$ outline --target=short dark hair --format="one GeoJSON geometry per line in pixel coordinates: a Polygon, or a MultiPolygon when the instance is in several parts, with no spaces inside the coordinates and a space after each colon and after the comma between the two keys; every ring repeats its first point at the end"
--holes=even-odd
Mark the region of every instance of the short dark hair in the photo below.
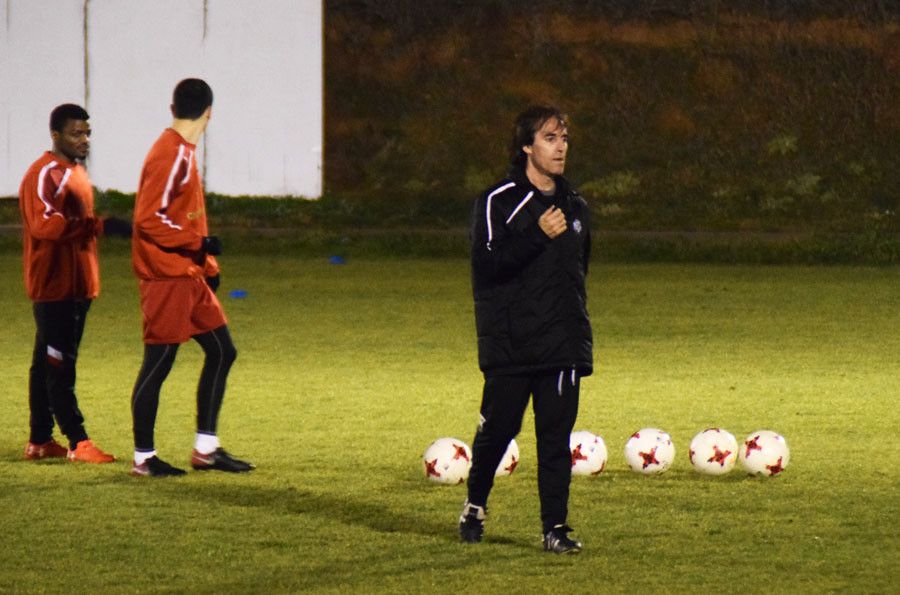
{"type": "Polygon", "coordinates": [[[194,120],[200,117],[213,103],[213,94],[209,85],[201,79],[193,78],[181,80],[175,87],[172,100],[174,117],[181,119],[189,119],[194,120]]]}
{"type": "Polygon", "coordinates": [[[527,161],[527,154],[522,150],[523,146],[533,145],[536,132],[548,121],[555,118],[563,127],[567,126],[567,116],[557,107],[546,105],[535,105],[528,108],[516,117],[512,140],[510,147],[510,159],[512,166],[523,167],[527,161]]]}
{"type": "Polygon", "coordinates": [[[53,109],[50,115],[50,130],[58,132],[62,132],[68,120],[88,120],[89,116],[88,112],[80,106],[75,104],[62,104],[53,109]]]}

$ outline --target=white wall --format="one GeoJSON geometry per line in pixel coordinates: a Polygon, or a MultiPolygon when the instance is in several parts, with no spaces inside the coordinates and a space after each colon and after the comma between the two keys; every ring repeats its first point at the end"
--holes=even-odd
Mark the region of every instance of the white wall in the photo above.
{"type": "Polygon", "coordinates": [[[202,77],[214,90],[213,115],[201,148],[200,164],[208,191],[232,195],[288,195],[319,197],[322,189],[323,86],[322,73],[322,0],[0,0],[0,195],[15,195],[24,170],[50,143],[47,120],[53,106],[66,102],[83,104],[90,113],[94,140],[88,166],[93,182],[100,188],[134,192],[144,156],[152,143],[171,120],[169,108],[173,86],[184,77],[202,77]],[[87,76],[85,80],[85,36],[87,40],[87,76]]]}
{"type": "Polygon", "coordinates": [[[59,2],[52,0],[0,0],[0,196],[16,195],[21,179],[29,165],[44,151],[50,147],[49,128],[49,114],[56,105],[70,102],[83,104],[84,95],[82,3],[73,1],[59,2]],[[46,31],[46,16],[49,12],[53,14],[52,43],[48,41],[49,36],[37,34],[43,27],[46,31]]]}

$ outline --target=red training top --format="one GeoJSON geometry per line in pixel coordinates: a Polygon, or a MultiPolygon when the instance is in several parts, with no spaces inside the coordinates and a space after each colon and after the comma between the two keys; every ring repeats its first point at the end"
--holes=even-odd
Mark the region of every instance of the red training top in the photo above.
{"type": "Polygon", "coordinates": [[[134,272],[139,279],[146,280],[212,276],[218,274],[218,266],[215,258],[200,251],[202,238],[208,234],[204,194],[195,159],[195,146],[169,127],[161,135],[147,154],[142,170],[135,202],[132,247],[132,260],[134,272]]]}
{"type": "Polygon", "coordinates": [[[24,278],[27,295],[31,300],[39,302],[97,298],[100,287],[96,236],[102,231],[102,222],[94,216],[94,200],[92,184],[84,167],[57,156],[48,151],[30,166],[23,179],[19,191],[19,204],[23,225],[23,246],[24,278]]]}

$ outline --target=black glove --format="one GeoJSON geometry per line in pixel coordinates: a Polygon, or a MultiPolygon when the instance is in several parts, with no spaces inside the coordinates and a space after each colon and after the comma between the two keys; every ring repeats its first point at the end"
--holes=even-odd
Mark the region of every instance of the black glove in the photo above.
{"type": "Polygon", "coordinates": [[[132,226],[129,221],[113,217],[110,217],[102,219],[103,231],[104,236],[117,236],[130,238],[132,235],[132,226]]]}
{"type": "Polygon", "coordinates": [[[207,236],[202,238],[201,247],[202,252],[213,255],[220,255],[222,252],[222,241],[216,236],[207,236]]]}
{"type": "Polygon", "coordinates": [[[220,274],[217,274],[213,276],[206,276],[206,283],[215,294],[220,284],[220,274]]]}

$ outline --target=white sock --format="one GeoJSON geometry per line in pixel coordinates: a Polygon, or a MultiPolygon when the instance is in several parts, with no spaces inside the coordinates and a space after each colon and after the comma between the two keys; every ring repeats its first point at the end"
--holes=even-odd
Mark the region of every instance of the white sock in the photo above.
{"type": "Polygon", "coordinates": [[[196,434],[195,445],[195,450],[202,454],[210,454],[220,447],[220,442],[215,434],[199,433],[196,434]]]}
{"type": "Polygon", "coordinates": [[[157,455],[156,449],[151,451],[135,451],[134,456],[134,463],[137,465],[141,465],[149,459],[157,455]]]}

